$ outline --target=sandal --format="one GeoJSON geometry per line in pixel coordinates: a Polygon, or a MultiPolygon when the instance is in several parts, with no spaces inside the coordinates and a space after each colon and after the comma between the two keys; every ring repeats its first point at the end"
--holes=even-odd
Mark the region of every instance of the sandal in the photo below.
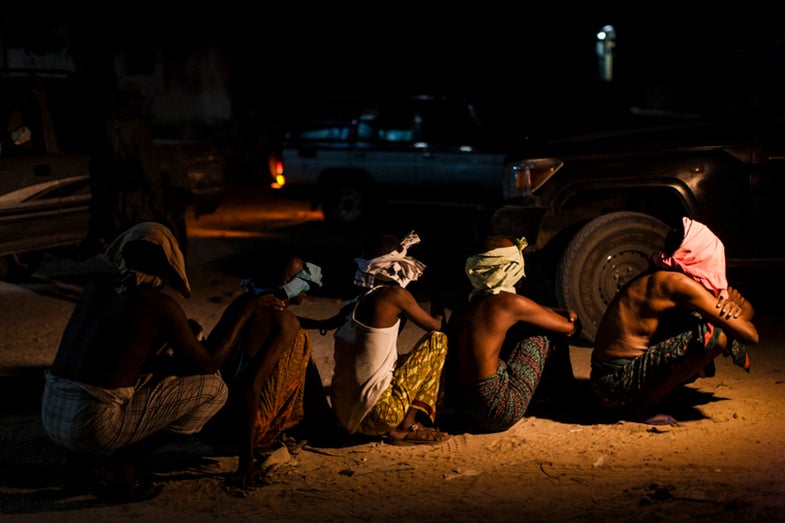
{"type": "Polygon", "coordinates": [[[135,480],[128,483],[120,483],[100,482],[95,485],[93,492],[96,497],[105,499],[115,503],[132,503],[150,500],[159,496],[163,490],[163,485],[154,483],[150,480],[135,480]]]}
{"type": "Polygon", "coordinates": [[[450,439],[450,435],[446,433],[442,432],[435,428],[423,427],[416,423],[409,426],[405,435],[401,438],[394,438],[387,435],[385,441],[389,444],[399,446],[428,445],[435,445],[443,443],[450,439]]]}

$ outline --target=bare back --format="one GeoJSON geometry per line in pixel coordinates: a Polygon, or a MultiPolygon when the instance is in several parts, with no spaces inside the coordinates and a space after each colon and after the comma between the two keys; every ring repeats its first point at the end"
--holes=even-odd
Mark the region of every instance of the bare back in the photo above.
{"type": "Polygon", "coordinates": [[[191,331],[185,314],[173,297],[155,290],[143,288],[134,288],[120,295],[113,290],[111,277],[87,286],[67,325],[51,370],[54,375],[101,387],[112,388],[132,386],[136,383],[142,368],[148,357],[167,343],[180,349],[186,343],[201,345],[191,331]]]}
{"type": "Polygon", "coordinates": [[[377,328],[392,327],[399,319],[407,318],[426,331],[442,329],[442,315],[433,316],[420,306],[412,294],[404,288],[396,285],[378,287],[365,296],[361,297],[356,309],[355,316],[357,320],[366,325],[377,328]]]}
{"type": "Polygon", "coordinates": [[[633,280],[617,294],[608,307],[598,327],[592,357],[600,361],[607,361],[620,358],[634,358],[644,353],[651,345],[653,336],[664,323],[675,321],[695,312],[727,331],[744,343],[758,343],[757,331],[749,319],[743,315],[729,318],[722,315],[717,298],[710,292],[688,275],[675,271],[659,270],[644,274],[633,280]]]}
{"type": "Polygon", "coordinates": [[[497,372],[500,353],[508,331],[520,321],[548,332],[570,335],[575,331],[575,324],[560,314],[542,306],[527,297],[507,292],[501,292],[472,301],[465,309],[454,312],[450,319],[448,334],[450,349],[455,355],[456,378],[458,383],[467,384],[489,377],[497,372]]]}

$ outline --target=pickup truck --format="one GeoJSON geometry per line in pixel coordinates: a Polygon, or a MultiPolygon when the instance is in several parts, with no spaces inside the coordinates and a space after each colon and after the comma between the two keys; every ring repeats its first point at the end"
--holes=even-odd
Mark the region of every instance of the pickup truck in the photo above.
{"type": "Polygon", "coordinates": [[[747,118],[738,120],[685,122],[616,130],[602,134],[587,134],[532,144],[507,158],[504,174],[505,203],[493,213],[491,228],[495,233],[526,237],[527,279],[542,283],[544,296],[555,299],[554,305],[574,309],[582,319],[584,340],[591,343],[604,310],[621,286],[646,268],[652,251],[661,247],[670,225],[685,215],[708,225],[724,243],[729,280],[771,270],[780,276],[785,268],[785,244],[776,238],[785,225],[782,201],[785,190],[785,125],[781,119],[747,118]]]}
{"type": "Polygon", "coordinates": [[[287,197],[309,200],[315,208],[321,207],[326,220],[339,227],[354,227],[373,219],[382,208],[391,205],[412,205],[437,209],[444,206],[486,210],[501,201],[501,179],[506,146],[480,120],[473,104],[465,99],[453,96],[418,96],[334,97],[307,101],[301,105],[300,114],[288,124],[281,149],[273,153],[270,160],[271,187],[287,197]]]}

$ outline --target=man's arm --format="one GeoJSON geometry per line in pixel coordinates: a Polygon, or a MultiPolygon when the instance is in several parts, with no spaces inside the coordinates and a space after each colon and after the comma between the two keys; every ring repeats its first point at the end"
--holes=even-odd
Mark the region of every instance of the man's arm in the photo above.
{"type": "Polygon", "coordinates": [[[165,323],[162,327],[169,333],[170,345],[177,355],[194,365],[203,372],[209,374],[216,372],[236,344],[243,327],[254,312],[283,309],[283,302],[271,295],[257,296],[247,296],[243,295],[228,306],[210,334],[204,342],[200,342],[192,330],[184,311],[175,301],[171,299],[165,318],[165,323]]]}
{"type": "Polygon", "coordinates": [[[527,323],[534,327],[546,330],[555,333],[571,336],[576,333],[580,325],[579,319],[577,313],[570,309],[552,309],[545,307],[534,301],[524,296],[516,295],[511,295],[514,297],[512,303],[514,312],[518,321],[527,323]]]}
{"type": "Polygon", "coordinates": [[[422,308],[411,293],[407,290],[401,287],[397,287],[391,290],[391,296],[396,306],[401,310],[404,315],[419,327],[426,331],[439,330],[443,329],[444,319],[443,314],[432,315],[422,308]]]}
{"type": "Polygon", "coordinates": [[[350,315],[357,301],[351,301],[343,306],[335,315],[329,318],[318,320],[299,316],[297,317],[300,323],[300,326],[305,329],[318,329],[323,336],[327,331],[335,329],[341,326],[346,318],[350,315]]]}
{"type": "Polygon", "coordinates": [[[714,295],[707,290],[699,283],[690,277],[683,274],[674,272],[667,280],[666,289],[676,304],[686,307],[697,312],[709,321],[721,327],[738,340],[747,344],[758,344],[759,336],[756,328],[746,315],[754,312],[751,305],[741,298],[739,292],[733,291],[734,295],[745,303],[744,305],[732,301],[741,309],[741,313],[737,315],[732,313],[723,312],[723,306],[718,307],[718,302],[714,295]]]}

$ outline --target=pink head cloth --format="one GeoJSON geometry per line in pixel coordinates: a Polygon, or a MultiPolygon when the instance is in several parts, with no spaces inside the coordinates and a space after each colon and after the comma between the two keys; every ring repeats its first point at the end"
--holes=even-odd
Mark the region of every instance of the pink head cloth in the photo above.
{"type": "Polygon", "coordinates": [[[687,217],[683,217],[685,236],[679,248],[669,257],[664,251],[658,251],[653,254],[651,260],[655,267],[676,269],[693,278],[718,297],[728,298],[724,246],[708,227],[687,217]]]}

